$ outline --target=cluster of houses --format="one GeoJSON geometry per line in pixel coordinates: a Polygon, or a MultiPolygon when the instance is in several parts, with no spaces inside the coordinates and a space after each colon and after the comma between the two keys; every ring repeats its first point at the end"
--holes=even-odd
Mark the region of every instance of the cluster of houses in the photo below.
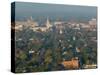
{"type": "MultiPolygon", "coordinates": [[[[61,21],[57,21],[51,24],[49,20],[49,19],[48,17],[44,25],[44,26],[39,25],[38,22],[34,21],[31,16],[30,19],[29,19],[26,21],[15,21],[15,26],[12,26],[13,29],[15,29],[15,31],[19,31],[23,30],[23,27],[28,27],[32,30],[36,32],[41,32],[39,31],[44,32],[45,32],[51,29],[52,29],[53,25],[54,26],[58,29],[60,34],[64,33],[63,32],[64,27],[65,29],[65,25],[68,25],[68,27],[79,30],[82,28],[88,30],[96,31],[97,23],[96,19],[92,19],[87,23],[74,23],[76,22],[72,23],[70,22],[66,23],[61,21]]],[[[66,67],[70,69],[79,69],[80,65],[79,67],[79,58],[77,57],[73,58],[72,59],[67,61],[65,59],[61,64],[65,66],[63,67],[66,67]]],[[[92,66],[96,66],[94,65],[86,65],[85,67],[87,68],[92,66]]],[[[78,48],[76,48],[77,52],[80,52],[80,49],[78,48]]],[[[94,36],[93,41],[95,38],[94,36]]],[[[74,37],[73,39],[75,39],[74,37]]],[[[33,51],[32,53],[34,53],[33,51]]]]}

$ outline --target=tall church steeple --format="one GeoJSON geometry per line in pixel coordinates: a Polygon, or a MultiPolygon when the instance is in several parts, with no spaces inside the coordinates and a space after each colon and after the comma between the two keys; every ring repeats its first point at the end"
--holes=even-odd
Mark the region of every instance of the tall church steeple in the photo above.
{"type": "Polygon", "coordinates": [[[28,20],[27,18],[27,22],[29,22],[29,23],[33,21],[32,15],[28,20]]]}
{"type": "Polygon", "coordinates": [[[47,16],[46,27],[49,28],[52,26],[53,25],[51,25],[49,20],[47,16]]]}

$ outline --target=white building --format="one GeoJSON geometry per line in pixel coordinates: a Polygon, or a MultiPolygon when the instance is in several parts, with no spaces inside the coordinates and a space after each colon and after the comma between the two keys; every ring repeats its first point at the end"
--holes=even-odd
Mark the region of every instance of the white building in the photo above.
{"type": "Polygon", "coordinates": [[[47,20],[45,26],[39,26],[31,28],[34,30],[32,31],[40,31],[45,32],[51,28],[52,26],[50,23],[49,19],[47,17],[47,20]]]}
{"type": "Polygon", "coordinates": [[[32,19],[32,17],[31,17],[26,21],[16,21],[15,24],[15,28],[13,29],[18,30],[22,30],[24,25],[24,27],[28,27],[34,31],[41,31],[45,32],[51,28],[52,26],[50,23],[49,19],[47,17],[47,20],[45,24],[45,26],[39,26],[37,22],[32,19]]]}

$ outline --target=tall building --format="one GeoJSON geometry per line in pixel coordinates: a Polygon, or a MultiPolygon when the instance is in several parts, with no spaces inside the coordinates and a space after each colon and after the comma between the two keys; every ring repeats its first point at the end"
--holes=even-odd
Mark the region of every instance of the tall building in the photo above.
{"type": "Polygon", "coordinates": [[[97,25],[97,20],[94,18],[92,18],[89,22],[90,27],[92,31],[96,31],[97,25]]]}
{"type": "Polygon", "coordinates": [[[53,26],[51,25],[49,19],[47,17],[46,25],[47,29],[51,27],[53,26]]]}
{"type": "Polygon", "coordinates": [[[28,25],[33,28],[34,27],[38,26],[38,23],[37,22],[33,20],[32,15],[27,21],[28,25]]]}
{"type": "Polygon", "coordinates": [[[94,18],[92,18],[89,22],[90,25],[97,25],[97,20],[94,18]]]}

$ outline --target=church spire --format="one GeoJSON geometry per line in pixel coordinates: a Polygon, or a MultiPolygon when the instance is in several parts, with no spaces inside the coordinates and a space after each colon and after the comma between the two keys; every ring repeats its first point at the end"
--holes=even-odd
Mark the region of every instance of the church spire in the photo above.
{"type": "Polygon", "coordinates": [[[50,22],[48,17],[47,16],[46,27],[48,28],[52,27],[51,26],[50,22]]]}

